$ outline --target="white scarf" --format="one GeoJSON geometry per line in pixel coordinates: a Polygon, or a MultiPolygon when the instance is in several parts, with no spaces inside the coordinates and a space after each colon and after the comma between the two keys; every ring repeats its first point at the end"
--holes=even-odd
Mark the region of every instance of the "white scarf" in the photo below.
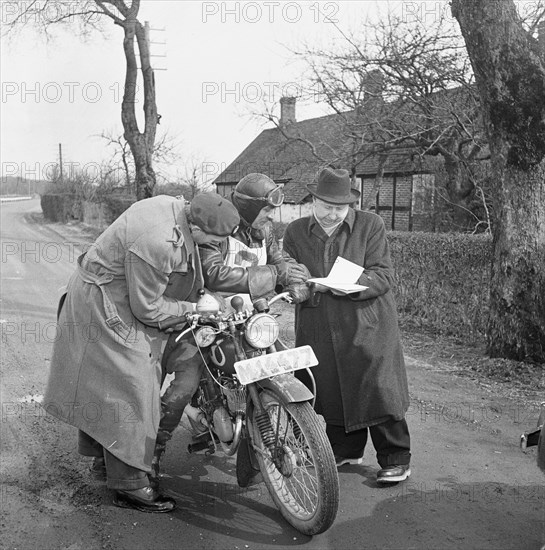
{"type": "Polygon", "coordinates": [[[326,233],[329,236],[331,236],[338,226],[342,224],[348,213],[348,208],[346,212],[346,213],[340,221],[336,224],[332,226],[326,227],[322,224],[316,215],[315,208],[314,204],[313,206],[313,213],[314,217],[317,222],[322,228],[326,233]]]}

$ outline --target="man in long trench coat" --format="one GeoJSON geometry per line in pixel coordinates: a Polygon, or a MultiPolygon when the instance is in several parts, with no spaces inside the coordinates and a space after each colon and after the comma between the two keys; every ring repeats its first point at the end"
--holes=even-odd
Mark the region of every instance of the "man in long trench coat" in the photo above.
{"type": "Polygon", "coordinates": [[[396,307],[391,288],[393,273],[383,220],[374,213],[354,210],[348,206],[357,200],[359,192],[352,190],[348,171],[326,168],[318,175],[318,183],[306,186],[314,200],[312,216],[294,221],[287,227],[284,238],[284,253],[307,267],[313,277],[326,277],[338,256],[365,268],[357,283],[369,288],[354,294],[344,295],[336,294],[318,284],[312,298],[296,305],[296,345],[311,345],[320,363],[313,370],[317,388],[316,410],[326,419],[328,435],[338,464],[361,464],[369,430],[381,469],[376,476],[379,483],[395,483],[405,480],[410,474],[410,438],[405,416],[409,403],[407,379],[398,326],[396,307]]]}
{"type": "Polygon", "coordinates": [[[190,206],[182,200],[167,196],[158,196],[135,203],[104,231],[85,253],[80,256],[59,308],[57,339],[54,344],[50,374],[43,404],[47,412],[79,429],[79,453],[95,457],[95,469],[105,468],[108,487],[115,490],[115,504],[148,512],[168,512],[175,508],[174,500],[161,495],[150,486],[148,477],[160,416],[161,351],[166,338],[165,322],[194,311],[198,289],[204,287],[197,245],[226,239],[239,224],[239,215],[231,203],[214,193],[197,195],[190,206]]]}

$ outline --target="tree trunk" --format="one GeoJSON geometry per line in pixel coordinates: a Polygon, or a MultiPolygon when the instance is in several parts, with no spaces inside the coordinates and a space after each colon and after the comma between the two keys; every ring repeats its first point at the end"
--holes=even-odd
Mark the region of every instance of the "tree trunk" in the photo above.
{"type": "Polygon", "coordinates": [[[124,131],[124,136],[129,144],[135,163],[136,194],[138,201],[152,196],[156,181],[156,178],[152,163],[152,154],[156,131],[157,121],[157,112],[155,98],[155,85],[153,71],[150,64],[149,49],[143,27],[136,18],[137,13],[132,12],[125,20],[123,26],[125,34],[123,44],[126,61],[126,69],[125,86],[121,111],[121,115],[124,131]],[[144,90],[144,105],[145,127],[143,134],[139,129],[135,111],[138,71],[134,46],[135,36],[138,43],[144,90]]]}
{"type": "MultiPolygon", "coordinates": [[[[473,199],[473,191],[475,187],[471,175],[471,170],[459,156],[443,151],[445,178],[445,186],[448,197],[441,197],[448,206],[447,208],[448,216],[444,216],[448,221],[445,227],[458,231],[467,232],[477,225],[479,221],[473,214],[471,210],[471,203],[473,199]]],[[[436,212],[437,221],[436,226],[441,226],[442,208],[436,212]]]]}
{"type": "Polygon", "coordinates": [[[498,218],[494,232],[494,253],[491,284],[491,308],[489,322],[488,353],[492,356],[545,362],[545,162],[525,172],[507,166],[502,174],[496,174],[498,183],[496,200],[499,205],[498,218]]]}
{"type": "Polygon", "coordinates": [[[485,112],[485,121],[490,145],[494,180],[494,204],[497,220],[493,233],[494,250],[491,283],[488,352],[491,356],[545,362],[545,64],[544,57],[535,41],[523,28],[512,0],[452,0],[453,14],[459,22],[472,64],[485,112]]]}

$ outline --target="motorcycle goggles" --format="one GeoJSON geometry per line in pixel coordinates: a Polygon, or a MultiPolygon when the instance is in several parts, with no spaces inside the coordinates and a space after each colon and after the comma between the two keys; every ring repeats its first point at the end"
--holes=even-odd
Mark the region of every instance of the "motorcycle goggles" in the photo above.
{"type": "Polygon", "coordinates": [[[273,207],[278,207],[282,205],[284,201],[285,197],[282,186],[278,185],[272,189],[263,197],[252,197],[244,194],[234,190],[234,195],[238,198],[249,201],[257,201],[264,202],[273,207]]]}

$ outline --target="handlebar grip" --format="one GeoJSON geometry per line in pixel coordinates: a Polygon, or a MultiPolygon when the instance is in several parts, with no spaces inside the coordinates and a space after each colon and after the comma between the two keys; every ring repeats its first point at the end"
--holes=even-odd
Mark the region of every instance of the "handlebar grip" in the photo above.
{"type": "Polygon", "coordinates": [[[173,317],[164,321],[158,323],[158,328],[161,330],[165,330],[175,326],[178,325],[187,323],[187,317],[185,316],[182,316],[178,317],[173,317]]]}

